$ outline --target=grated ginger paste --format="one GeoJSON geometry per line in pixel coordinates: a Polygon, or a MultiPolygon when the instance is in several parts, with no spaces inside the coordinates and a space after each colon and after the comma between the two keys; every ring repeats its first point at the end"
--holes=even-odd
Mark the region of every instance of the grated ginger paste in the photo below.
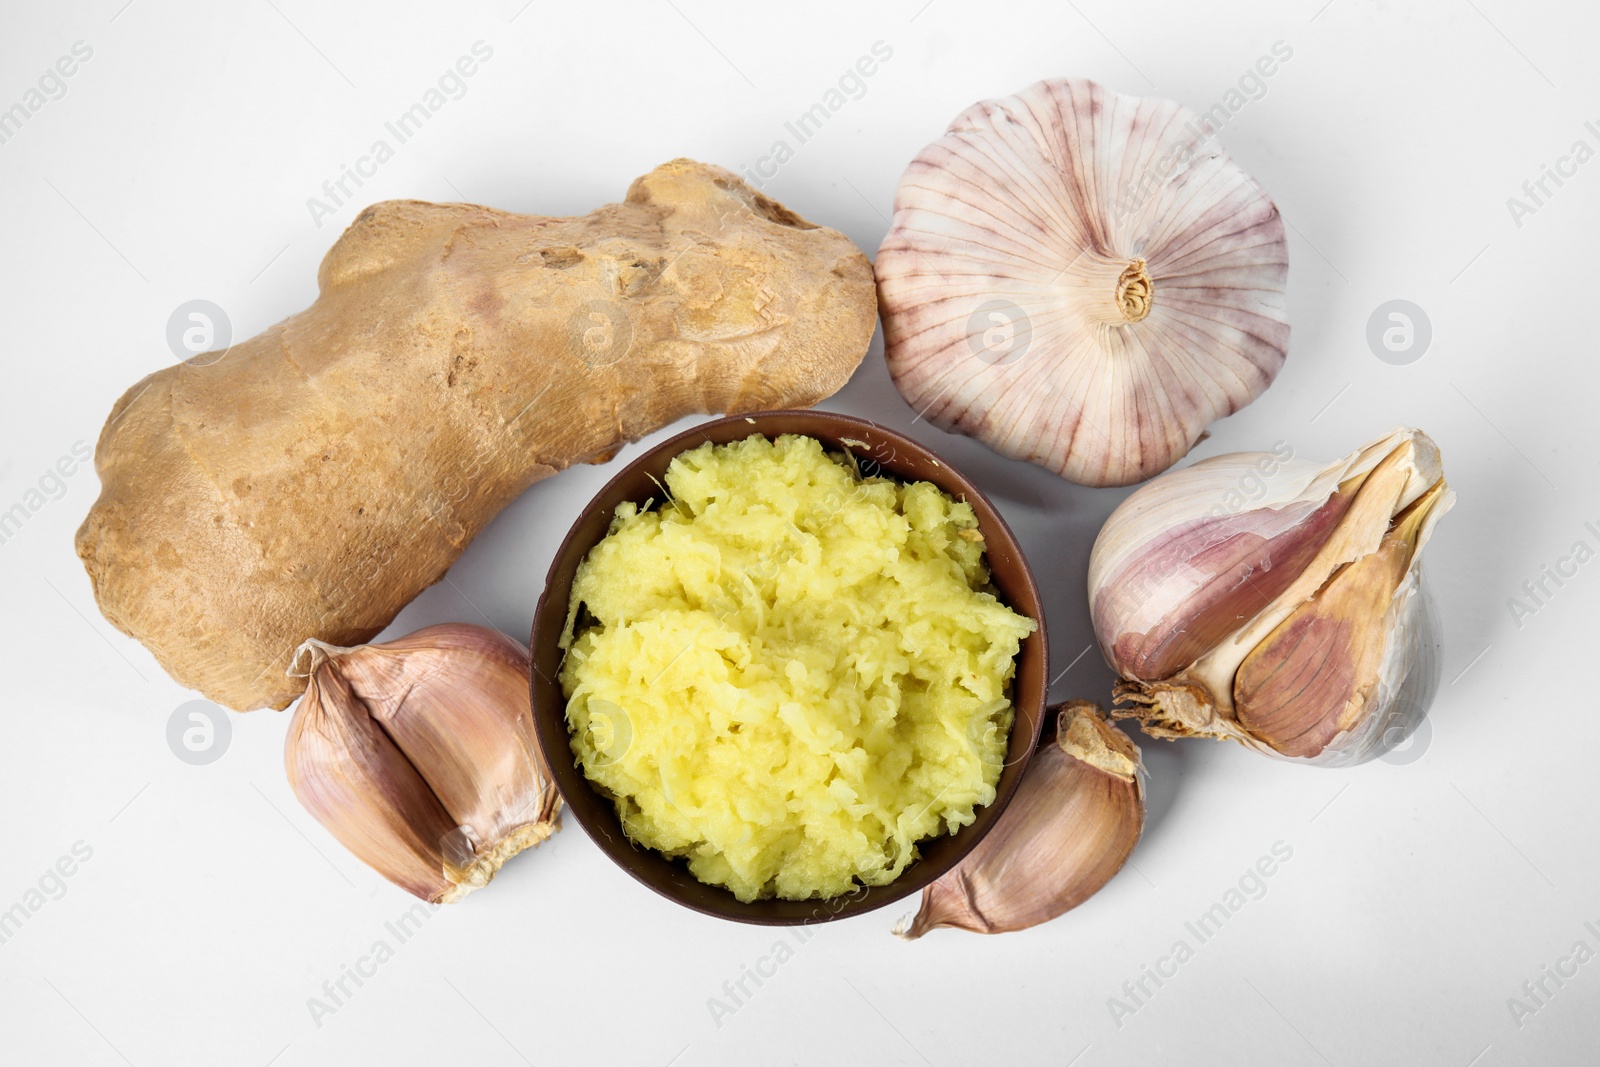
{"type": "Polygon", "coordinates": [[[703,445],[676,457],[666,473],[667,504],[651,511],[621,504],[607,536],[590,551],[575,575],[561,677],[574,753],[590,781],[608,790],[631,840],[686,862],[698,880],[727,887],[738,899],[830,897],[893,881],[917,856],[916,842],[972,823],[975,808],[993,801],[1014,715],[1008,691],[1021,641],[1037,627],[991,594],[974,512],[930,484],[867,478],[808,436],[756,437],[721,446],[703,445]]]}

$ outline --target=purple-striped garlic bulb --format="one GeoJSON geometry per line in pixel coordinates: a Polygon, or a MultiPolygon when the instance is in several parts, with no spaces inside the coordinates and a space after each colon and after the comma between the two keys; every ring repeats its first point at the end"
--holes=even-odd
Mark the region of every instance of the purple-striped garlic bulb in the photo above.
{"type": "Polygon", "coordinates": [[[1294,458],[1291,449],[1223,455],[1159,477],[1132,494],[1109,518],[1096,540],[1090,559],[1089,598],[1096,635],[1107,661],[1121,677],[1114,716],[1139,719],[1146,733],[1157,737],[1206,736],[1233,740],[1270,755],[1328,766],[1362,763],[1399,745],[1426,715],[1439,679],[1438,633],[1421,580],[1419,557],[1435,523],[1453,502],[1436,444],[1419,430],[1400,429],[1326,467],[1294,458]]]}
{"type": "Polygon", "coordinates": [[[1155,476],[1187,453],[1213,421],[1246,405],[1268,387],[1284,361],[1289,332],[1286,308],[1287,249],[1283,221],[1267,193],[1212,142],[1202,120],[1173,101],[1120,95],[1082,78],[1040,82],[1015,96],[974,104],[911,162],[897,190],[893,223],[877,255],[876,270],[889,371],[906,401],[936,425],[977,438],[1002,455],[1032,461],[1083,485],[1125,485],[1155,476]]]}

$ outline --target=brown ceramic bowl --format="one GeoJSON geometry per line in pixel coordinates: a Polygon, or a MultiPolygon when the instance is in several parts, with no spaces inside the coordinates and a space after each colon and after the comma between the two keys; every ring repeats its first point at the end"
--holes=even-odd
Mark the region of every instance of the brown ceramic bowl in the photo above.
{"type": "Polygon", "coordinates": [[[659,444],[627,466],[590,502],[557,551],[536,611],[530,645],[533,665],[532,706],[538,737],[569,811],[611,859],[642,883],[666,897],[708,915],[754,924],[800,925],[861,914],[914,894],[955,866],[991,828],[1014,793],[1036,745],[1044,719],[1047,684],[1046,643],[1042,605],[1032,574],[1010,530],[992,505],[970,481],[918,443],[866,420],[827,412],[799,410],[723,418],[703,424],[659,444]],[[623,833],[610,797],[590,783],[572,755],[564,698],[557,679],[563,655],[559,643],[568,613],[570,591],[576,570],[591,548],[606,535],[617,504],[661,498],[659,483],[673,457],[705,442],[728,443],[758,433],[771,437],[789,433],[815,437],[830,451],[853,451],[867,471],[907,481],[926,480],[973,505],[983,534],[993,582],[1005,604],[1038,622],[1038,630],[1022,642],[1013,688],[1016,717],[994,802],[979,810],[973,825],[919,844],[920,858],[892,883],[825,900],[740,902],[726,889],[697,881],[683,863],[631,843],[623,833]]]}

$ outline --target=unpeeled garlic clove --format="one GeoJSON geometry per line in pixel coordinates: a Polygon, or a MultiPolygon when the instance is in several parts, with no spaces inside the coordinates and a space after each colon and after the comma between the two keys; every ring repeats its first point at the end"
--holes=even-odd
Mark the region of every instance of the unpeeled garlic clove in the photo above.
{"type": "Polygon", "coordinates": [[[875,262],[889,371],[906,401],[936,425],[977,438],[1004,456],[1032,461],[1083,485],[1125,485],[1164,471],[1193,447],[1210,423],[1250,403],[1268,387],[1284,362],[1289,331],[1286,301],[1288,258],[1284,223],[1267,192],[1206,137],[1201,119],[1172,101],[1121,95],[1083,78],[1042,81],[1010,97],[975,103],[911,162],[896,192],[893,221],[875,262]]]}
{"type": "Polygon", "coordinates": [[[560,800],[535,739],[531,716],[529,657],[522,645],[495,631],[463,624],[430,626],[390,643],[341,648],[313,640],[302,645],[296,660],[307,659],[307,688],[295,712],[286,741],[285,760],[290,784],[303,806],[358,858],[410,893],[432,902],[450,902],[487,883],[509,857],[548,838],[558,825],[560,800]]]}
{"type": "Polygon", "coordinates": [[[1269,754],[1327,765],[1359,763],[1394,747],[1422,719],[1438,682],[1437,635],[1417,558],[1436,521],[1453,503],[1436,445],[1421,431],[1401,429],[1324,468],[1275,453],[1224,455],[1160,477],[1130,496],[1105,524],[1090,558],[1090,601],[1097,637],[1109,664],[1122,675],[1113,715],[1136,718],[1153,737],[1206,736],[1232,739],[1269,754]]]}
{"type": "Polygon", "coordinates": [[[958,865],[924,890],[919,911],[896,926],[894,933],[910,941],[940,926],[984,933],[998,933],[1024,929],[1047,921],[1077,906],[1104,886],[1122,866],[1142,833],[1145,812],[1142,767],[1138,747],[1092,703],[1072,700],[1058,709],[1056,739],[1036,752],[1014,796],[994,827],[958,865]]]}
{"type": "Polygon", "coordinates": [[[1380,679],[1388,627],[1371,623],[1383,618],[1415,555],[1420,525],[1432,512],[1445,489],[1442,479],[1399,517],[1377,550],[1338,570],[1321,589],[1274,628],[1243,660],[1234,679],[1234,701],[1240,726],[1278,752],[1293,757],[1315,757],[1340,733],[1352,730],[1361,721],[1380,679]]]}

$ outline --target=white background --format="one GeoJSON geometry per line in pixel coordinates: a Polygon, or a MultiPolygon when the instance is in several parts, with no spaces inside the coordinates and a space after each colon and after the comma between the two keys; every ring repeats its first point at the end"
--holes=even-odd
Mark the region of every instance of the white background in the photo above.
{"type": "MultiPolygon", "coordinates": [[[[169,715],[192,697],[98,615],[71,538],[98,489],[85,469],[0,548],[0,631],[9,701],[0,735],[0,910],[17,902],[80,840],[93,855],[0,951],[0,1059],[25,1064],[667,1063],[1500,1064],[1589,1061],[1600,1029],[1600,962],[1589,962],[1519,1027],[1507,1001],[1600,926],[1594,667],[1600,561],[1590,562],[1518,625],[1507,602],[1581,540],[1600,549],[1593,406],[1600,379],[1594,328],[1600,162],[1590,162],[1517,226],[1506,200],[1600,125],[1599,18],[1592,4],[1482,0],[1407,5],[1361,0],[1204,4],[864,2],[755,5],[682,0],[637,3],[317,4],[302,0],[8,5],[0,35],[0,109],[81,39],[94,54],[0,151],[5,378],[0,401],[0,511],[19,501],[76,441],[90,442],[122,389],[169,361],[167,317],[191,298],[216,301],[242,339],[311,302],[318,259],[364,203],[391,197],[466,200],[545,215],[579,213],[620,198],[633,177],[684,154],[738,169],[751,165],[878,40],[894,55],[764,190],[875,251],[904,165],[968,103],[1069,73],[1207,109],[1281,39],[1294,52],[1219,138],[1275,198],[1290,225],[1292,352],[1275,386],[1201,445],[1196,456],[1289,442],[1302,458],[1329,460],[1404,422],[1435,435],[1461,502],[1441,524],[1426,561],[1446,624],[1444,687],[1425,733],[1401,759],[1333,772],[1277,763],[1230,745],[1142,740],[1151,777],[1149,829],[1127,868],[1093,901],[1042,928],[995,938],[941,930],[912,945],[888,936],[897,909],[819,928],[733,1016],[714,1020],[707,1002],[788,934],[708,920],[654,896],[607,862],[575,825],[508,867],[491,889],[437,915],[334,1014],[314,1023],[307,1000],[370,949],[410,900],[348,855],[294,802],[280,767],[285,715],[235,716],[230,749],[209,767],[181,763],[165,741],[169,715]],[[358,194],[318,228],[306,203],[480,39],[494,57],[358,194]],[[1159,958],[1278,841],[1294,854],[1236,916],[1119,1026],[1107,1002],[1159,958]],[[1433,322],[1432,347],[1408,367],[1381,363],[1364,340],[1368,315],[1393,298],[1414,300],[1433,322]]],[[[1024,541],[1047,593],[1056,696],[1106,697],[1111,677],[1089,645],[1083,583],[1093,533],[1126,491],[1082,489],[927,426],[893,392],[876,340],[857,376],[827,407],[871,416],[927,442],[986,486],[1024,541]]],[[[604,467],[563,472],[512,505],[390,631],[461,619],[526,634],[553,546],[589,496],[639,445],[604,467]]]]}

